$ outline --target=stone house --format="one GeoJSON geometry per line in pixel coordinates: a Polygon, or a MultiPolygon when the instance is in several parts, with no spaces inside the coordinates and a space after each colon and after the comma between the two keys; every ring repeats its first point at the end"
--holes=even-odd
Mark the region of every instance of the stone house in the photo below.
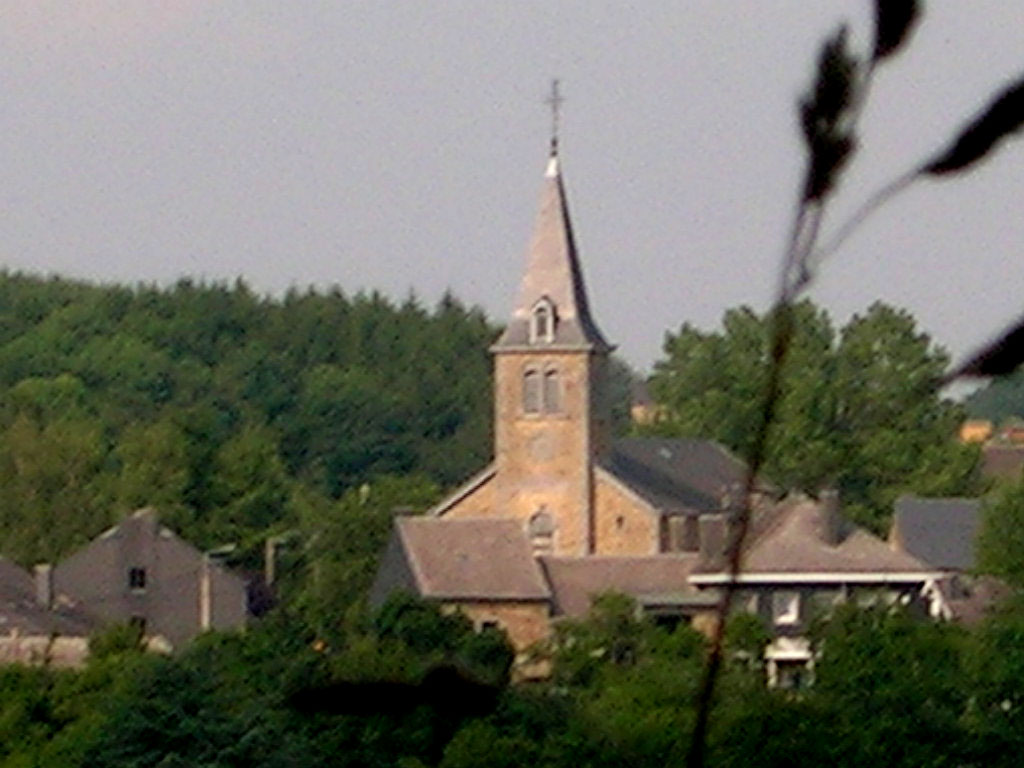
{"type": "Polygon", "coordinates": [[[214,560],[213,553],[204,553],[161,525],[156,510],[147,507],[136,512],[100,535],[87,545],[52,567],[53,594],[103,623],[136,623],[151,640],[161,639],[169,648],[177,648],[207,629],[232,629],[244,627],[248,616],[246,582],[214,560]]]}

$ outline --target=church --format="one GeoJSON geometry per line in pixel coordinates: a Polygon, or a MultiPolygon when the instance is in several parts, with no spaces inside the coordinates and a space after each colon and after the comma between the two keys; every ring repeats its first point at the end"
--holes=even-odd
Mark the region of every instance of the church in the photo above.
{"type": "Polygon", "coordinates": [[[423,516],[399,517],[370,598],[378,603],[400,588],[463,610],[479,626],[502,626],[518,650],[546,637],[552,617],[586,613],[591,595],[612,589],[628,593],[650,610],[706,611],[711,602],[688,585],[688,576],[700,548],[701,529],[722,528],[730,490],[744,481],[744,465],[719,445],[705,440],[627,438],[612,440],[605,374],[612,349],[592,316],[574,238],[557,146],[552,146],[522,280],[507,327],[491,348],[494,361],[494,461],[423,516]]]}
{"type": "MultiPolygon", "coordinates": [[[[552,143],[520,288],[505,329],[490,349],[494,362],[494,461],[422,516],[398,516],[370,594],[370,603],[378,606],[393,592],[404,590],[466,614],[477,628],[500,626],[518,653],[545,639],[559,617],[586,615],[594,597],[609,590],[626,594],[648,615],[671,622],[685,620],[706,631],[712,626],[724,577],[723,562],[731,511],[742,502],[746,465],[715,442],[697,439],[635,438],[612,439],[605,374],[612,349],[591,313],[572,227],[556,142],[552,143]]],[[[835,493],[780,498],[768,484],[756,483],[751,501],[753,516],[744,549],[745,565],[737,604],[762,617],[777,639],[770,651],[780,663],[806,664],[810,652],[801,638],[809,619],[822,605],[833,604],[867,588],[884,600],[915,601],[938,575],[932,567],[843,520],[835,493]]]]}

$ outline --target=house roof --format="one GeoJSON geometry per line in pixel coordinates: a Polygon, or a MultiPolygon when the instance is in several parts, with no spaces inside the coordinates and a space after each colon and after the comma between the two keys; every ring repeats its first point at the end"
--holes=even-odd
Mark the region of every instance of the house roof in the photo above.
{"type": "MultiPolygon", "coordinates": [[[[841,575],[849,577],[895,579],[927,577],[936,570],[909,554],[897,551],[876,536],[844,520],[841,524],[837,544],[831,545],[826,540],[826,511],[823,504],[805,496],[795,495],[782,501],[769,513],[761,531],[746,545],[742,565],[742,578],[784,578],[789,581],[806,576],[807,580],[820,580],[823,575],[841,575]]],[[[720,568],[702,564],[696,569],[703,576],[720,574],[720,568]]]]}
{"type": "Polygon", "coordinates": [[[955,498],[922,498],[904,495],[896,501],[893,528],[893,537],[903,550],[929,565],[942,569],[966,571],[971,570],[974,564],[974,542],[980,524],[980,503],[979,499],[955,498]]]}
{"type": "Polygon", "coordinates": [[[674,554],[639,557],[605,556],[571,557],[541,557],[542,566],[552,590],[555,613],[570,616],[582,616],[588,612],[593,596],[610,591],[625,593],[643,602],[655,601],[658,596],[677,604],[690,598],[699,603],[698,590],[689,584],[688,577],[697,560],[694,554],[674,554]]]}
{"type": "Polygon", "coordinates": [[[731,485],[745,481],[745,465],[718,443],[708,440],[684,438],[626,438],[615,441],[611,451],[601,462],[601,466],[614,475],[657,509],[667,512],[687,510],[704,511],[721,509],[722,496],[731,485]]]}
{"type": "Polygon", "coordinates": [[[83,637],[88,635],[99,625],[94,620],[74,607],[64,604],[60,598],[55,598],[54,608],[46,608],[39,604],[36,598],[34,579],[32,575],[6,558],[0,557],[0,635],[15,633],[24,636],[49,636],[53,635],[83,637]]]}
{"type": "Polygon", "coordinates": [[[529,323],[534,307],[544,297],[555,305],[557,319],[554,338],[547,346],[555,348],[592,348],[604,351],[611,349],[591,316],[582,274],[574,239],[558,155],[553,149],[546,171],[539,209],[528,251],[528,261],[512,316],[504,332],[494,345],[495,349],[530,346],[529,323]]]}
{"type": "Polygon", "coordinates": [[[473,519],[457,520],[422,517],[403,517],[396,521],[398,533],[420,593],[424,597],[443,599],[520,600],[547,600],[551,596],[519,521],[504,519],[473,519]]]}

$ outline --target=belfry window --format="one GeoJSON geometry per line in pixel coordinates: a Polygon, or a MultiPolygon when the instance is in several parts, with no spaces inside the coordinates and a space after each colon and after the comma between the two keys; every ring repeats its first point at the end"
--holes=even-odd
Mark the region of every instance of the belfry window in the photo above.
{"type": "Polygon", "coordinates": [[[529,340],[531,344],[544,343],[551,344],[555,339],[556,312],[554,304],[547,297],[543,297],[534,305],[531,315],[529,333],[529,340]]]}
{"type": "Polygon", "coordinates": [[[542,379],[540,371],[533,369],[528,369],[524,372],[523,379],[523,412],[529,414],[535,414],[541,412],[543,396],[542,387],[542,379]]]}
{"type": "Polygon", "coordinates": [[[562,412],[562,385],[558,370],[553,368],[541,370],[531,367],[524,370],[522,382],[522,409],[524,414],[556,414],[562,412]]]}
{"type": "Polygon", "coordinates": [[[561,411],[561,387],[557,370],[546,370],[543,379],[543,410],[547,413],[557,413],[561,411]]]}

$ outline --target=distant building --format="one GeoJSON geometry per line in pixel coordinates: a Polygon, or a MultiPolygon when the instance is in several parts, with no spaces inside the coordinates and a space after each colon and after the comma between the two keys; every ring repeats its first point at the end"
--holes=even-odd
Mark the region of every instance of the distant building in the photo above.
{"type": "Polygon", "coordinates": [[[980,621],[994,604],[1008,593],[1006,585],[993,577],[977,575],[974,549],[981,523],[981,500],[965,498],[927,498],[903,496],[897,500],[889,541],[896,550],[910,554],[941,572],[941,576],[930,586],[934,615],[970,625],[980,621]]]}
{"type": "Polygon", "coordinates": [[[81,666],[88,654],[88,637],[100,625],[95,619],[63,601],[55,599],[52,587],[52,573],[48,566],[38,568],[34,577],[20,567],[5,558],[0,557],[0,663],[46,664],[61,667],[81,666]]]}
{"type": "Polygon", "coordinates": [[[207,629],[234,629],[243,627],[248,619],[246,581],[216,562],[211,555],[197,549],[160,524],[156,510],[147,508],[138,511],[102,534],[53,568],[53,590],[59,599],[68,600],[78,608],[105,623],[134,623],[150,638],[163,638],[171,647],[177,648],[207,629]]]}
{"type": "Polygon", "coordinates": [[[963,422],[960,428],[959,435],[961,442],[968,443],[984,443],[992,437],[994,428],[992,422],[988,420],[971,419],[963,422]]]}
{"type": "Polygon", "coordinates": [[[656,403],[651,396],[646,382],[639,379],[631,383],[630,392],[630,415],[633,423],[642,426],[650,425],[659,421],[664,416],[664,408],[656,403]]]}

